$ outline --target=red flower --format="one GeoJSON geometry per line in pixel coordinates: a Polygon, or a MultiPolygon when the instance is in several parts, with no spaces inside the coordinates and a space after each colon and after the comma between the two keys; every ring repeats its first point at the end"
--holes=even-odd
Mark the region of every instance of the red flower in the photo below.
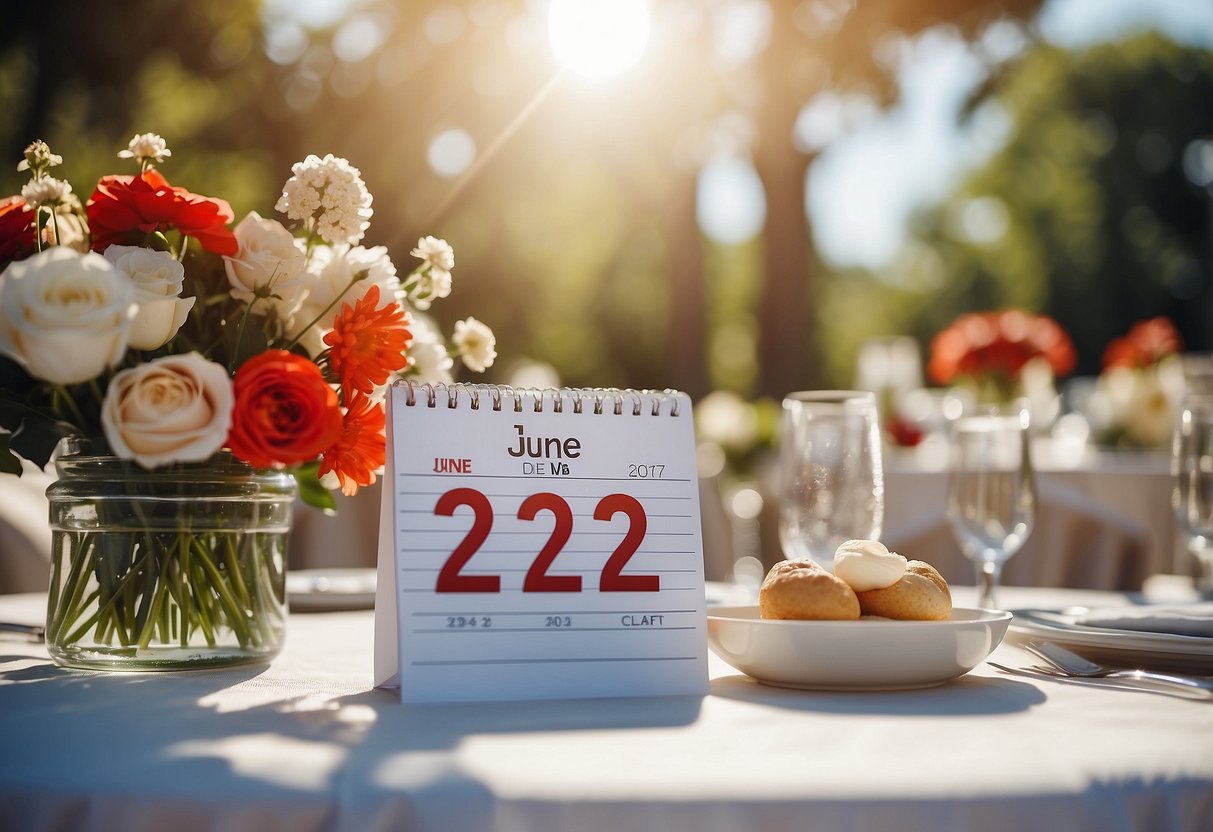
{"type": "Polygon", "coordinates": [[[10,262],[27,257],[36,250],[36,242],[34,222],[35,212],[30,209],[24,199],[18,195],[0,199],[0,270],[10,262]]]}
{"type": "Polygon", "coordinates": [[[318,367],[308,359],[282,350],[268,350],[250,359],[239,368],[234,379],[235,401],[228,445],[234,455],[255,467],[288,466],[311,460],[328,450],[341,437],[342,416],[336,393],[325,380],[318,367]]]}
{"type": "Polygon", "coordinates": [[[1171,321],[1165,317],[1157,317],[1134,324],[1128,334],[1111,342],[1103,353],[1102,364],[1104,369],[1119,366],[1138,368],[1153,365],[1168,355],[1179,352],[1182,348],[1182,343],[1178,333],[1171,321]]]}
{"type": "Polygon", "coordinates": [[[385,464],[385,413],[383,405],[358,392],[351,399],[345,415],[340,439],[326,451],[318,471],[320,477],[332,471],[338,479],[343,494],[350,496],[356,494],[360,486],[369,486],[376,481],[376,472],[385,464]]]}
{"type": "Polygon", "coordinates": [[[928,374],[936,383],[947,384],[962,376],[1000,375],[1013,380],[1029,360],[1040,356],[1049,363],[1055,376],[1063,376],[1072,371],[1076,362],[1076,353],[1067,333],[1051,318],[1015,310],[995,312],[970,313],[962,316],[932,339],[928,374]]]}
{"type": "Polygon", "coordinates": [[[87,205],[87,215],[92,236],[92,248],[100,252],[112,244],[142,244],[146,235],[158,231],[178,230],[183,235],[196,238],[206,251],[223,255],[235,255],[239,247],[234,234],[227,226],[235,217],[227,201],[193,194],[183,188],[171,186],[156,169],[150,169],[137,176],[106,176],[100,180],[87,205]]]}
{"type": "Polygon", "coordinates": [[[330,361],[341,382],[344,391],[357,391],[368,394],[373,392],[376,386],[385,384],[391,373],[408,365],[406,351],[412,337],[406,326],[408,322],[407,314],[395,303],[379,309],[380,294],[378,285],[372,285],[364,297],[353,305],[345,304],[334,320],[333,330],[324,336],[324,342],[330,346],[330,361]]]}

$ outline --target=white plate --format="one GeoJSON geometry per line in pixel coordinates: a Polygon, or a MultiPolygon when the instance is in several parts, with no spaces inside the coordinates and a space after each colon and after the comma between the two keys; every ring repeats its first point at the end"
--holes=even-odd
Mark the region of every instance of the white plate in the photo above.
{"type": "Polygon", "coordinates": [[[1013,609],[1012,635],[1016,641],[1047,640],[1063,645],[1094,661],[1125,667],[1164,669],[1182,672],[1213,674],[1213,638],[1096,627],[1076,623],[1076,616],[1086,611],[1080,608],[1072,610],[1042,609],[1013,609]]]}
{"type": "Polygon", "coordinates": [[[1011,613],[954,607],[950,621],[896,621],[884,619],[864,619],[853,621],[762,620],[756,605],[708,608],[708,635],[711,648],[730,665],[761,682],[782,687],[831,690],[895,690],[936,686],[962,675],[981,663],[1000,643],[1011,620],[1011,613]]]}
{"type": "Polygon", "coordinates": [[[310,569],[289,571],[286,577],[286,587],[290,610],[300,612],[340,611],[373,609],[375,600],[376,572],[375,568],[345,568],[341,569],[310,569]]]}

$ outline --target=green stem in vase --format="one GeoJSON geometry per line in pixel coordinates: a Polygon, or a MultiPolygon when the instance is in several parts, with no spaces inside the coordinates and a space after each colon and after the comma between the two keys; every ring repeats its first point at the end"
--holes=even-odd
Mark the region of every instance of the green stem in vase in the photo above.
{"type": "MultiPolygon", "coordinates": [[[[151,639],[158,624],[162,625],[161,614],[166,592],[166,583],[162,581],[156,581],[145,601],[149,598],[148,613],[141,628],[138,643],[139,649],[145,649],[149,646],[151,639]]],[[[165,640],[163,630],[161,630],[161,641],[165,640]]],[[[149,569],[149,573],[153,571],[149,569]]]]}
{"type": "MultiPolygon", "coordinates": [[[[200,595],[193,599],[197,615],[197,622],[208,645],[213,647],[217,643],[211,610],[211,599],[200,595]]],[[[205,574],[203,568],[195,561],[191,566],[191,570],[186,574],[190,587],[195,589],[201,586],[205,586],[205,574]]]]}
{"type": "Polygon", "coordinates": [[[252,605],[248,590],[242,573],[240,559],[236,547],[235,534],[226,533],[222,535],[224,557],[228,573],[242,608],[249,609],[252,605]]]}
{"type": "Polygon", "coordinates": [[[49,637],[55,638],[74,622],[78,615],[77,608],[83,596],[91,571],[90,567],[94,545],[90,534],[85,534],[77,538],[73,535],[67,539],[69,543],[79,540],[78,547],[70,553],[72,563],[64,584],[62,597],[56,609],[56,613],[51,622],[49,637]]]}
{"type": "Polygon", "coordinates": [[[193,629],[195,614],[192,595],[189,589],[190,579],[190,536],[188,532],[183,531],[178,533],[176,547],[177,553],[176,568],[173,573],[177,590],[177,601],[181,617],[181,626],[180,643],[182,647],[187,646],[193,629]]]}
{"type": "Polygon", "coordinates": [[[232,592],[210,555],[200,541],[194,540],[194,552],[211,582],[212,588],[216,594],[226,616],[228,626],[233,630],[241,646],[247,646],[250,642],[250,632],[241,609],[232,596],[232,592]]]}

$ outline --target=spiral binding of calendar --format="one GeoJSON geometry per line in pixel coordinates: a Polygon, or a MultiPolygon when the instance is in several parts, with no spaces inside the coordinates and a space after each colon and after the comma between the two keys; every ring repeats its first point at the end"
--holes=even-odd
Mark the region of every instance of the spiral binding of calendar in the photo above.
{"type": "Polygon", "coordinates": [[[682,394],[675,390],[667,389],[662,391],[609,388],[516,388],[506,385],[454,383],[421,383],[406,378],[395,383],[406,388],[405,405],[411,407],[423,402],[429,409],[443,406],[453,409],[459,407],[462,400],[466,400],[472,410],[479,410],[485,403],[494,411],[510,410],[521,413],[528,407],[534,412],[542,413],[549,404],[553,413],[563,413],[568,398],[573,413],[582,414],[588,406],[593,414],[644,415],[646,401],[649,405],[648,415],[662,415],[662,404],[668,402],[670,406],[666,415],[678,417],[682,394]]]}

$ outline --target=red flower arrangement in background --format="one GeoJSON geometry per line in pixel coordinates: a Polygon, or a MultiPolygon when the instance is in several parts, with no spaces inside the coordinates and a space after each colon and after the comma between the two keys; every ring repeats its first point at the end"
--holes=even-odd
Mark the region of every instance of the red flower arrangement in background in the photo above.
{"type": "Polygon", "coordinates": [[[1104,369],[1115,367],[1141,368],[1152,366],[1169,355],[1180,352],[1182,348],[1182,342],[1176,328],[1168,318],[1161,316],[1139,322],[1133,325],[1127,334],[1112,341],[1105,350],[1102,359],[1102,365],[1104,369]]]}
{"type": "Polygon", "coordinates": [[[980,384],[992,384],[1004,400],[1009,398],[1025,365],[1033,359],[1043,359],[1057,378],[1072,371],[1076,363],[1076,353],[1070,338],[1056,321],[1049,317],[1018,310],[1002,310],[964,314],[935,336],[931,343],[931,355],[927,370],[931,379],[940,384],[950,384],[968,378],[980,384]]]}

